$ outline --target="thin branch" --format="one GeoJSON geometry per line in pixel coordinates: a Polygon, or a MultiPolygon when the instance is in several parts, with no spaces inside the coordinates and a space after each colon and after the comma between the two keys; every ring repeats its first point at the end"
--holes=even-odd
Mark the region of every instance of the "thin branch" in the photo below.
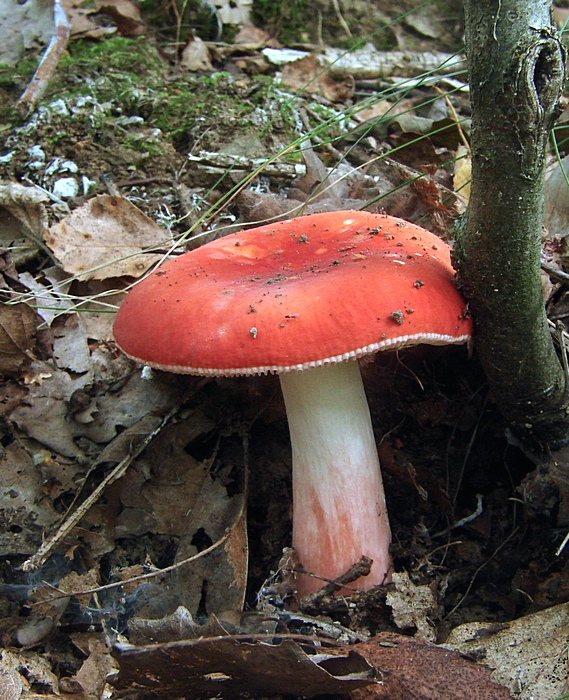
{"type": "Polygon", "coordinates": [[[54,0],[54,19],[55,31],[35,73],[28,86],[16,104],[16,108],[22,116],[27,116],[34,110],[43,96],[54,73],[61,57],[67,46],[71,27],[60,0],[54,0]]]}
{"type": "Polygon", "coordinates": [[[350,38],[352,37],[352,33],[348,25],[341,12],[338,0],[332,0],[332,2],[338,21],[346,34],[350,38]]]}
{"type": "Polygon", "coordinates": [[[176,405],[165,417],[157,428],[147,435],[136,448],[121,461],[101,482],[81,505],[62,524],[53,536],[44,541],[36,553],[24,562],[21,568],[25,571],[37,570],[44,564],[52,551],[80,521],[86,513],[97,501],[107,486],[124,476],[129,466],[146,448],[168,423],[180,406],[176,405]]]}
{"type": "Polygon", "coordinates": [[[331,595],[335,592],[344,588],[351,591],[358,592],[360,590],[346,585],[361,578],[367,576],[370,572],[373,560],[364,555],[359,561],[354,564],[345,572],[335,579],[331,580],[314,574],[297,565],[295,571],[327,582],[322,588],[315,592],[303,597],[301,601],[301,608],[315,607],[324,598],[331,595]]]}
{"type": "MultiPolygon", "coordinates": [[[[215,550],[225,542],[231,535],[233,531],[233,527],[229,527],[226,531],[224,535],[207,548],[196,554],[162,569],[156,569],[146,574],[115,582],[90,589],[66,592],[62,592],[48,599],[31,604],[29,607],[33,607],[50,603],[56,600],[73,596],[78,597],[78,596],[91,595],[121,587],[133,583],[159,577],[178,569],[185,565],[203,557],[215,550]]],[[[56,587],[50,586],[55,591],[60,591],[56,587]]]]}

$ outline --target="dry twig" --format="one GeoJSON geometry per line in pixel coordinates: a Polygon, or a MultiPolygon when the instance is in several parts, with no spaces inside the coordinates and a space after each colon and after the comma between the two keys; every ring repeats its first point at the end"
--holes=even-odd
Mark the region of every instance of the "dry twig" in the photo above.
{"type": "Polygon", "coordinates": [[[140,581],[146,581],[153,578],[159,577],[178,569],[207,555],[223,544],[232,535],[232,529],[231,527],[226,530],[224,535],[207,548],[183,560],[161,569],[155,569],[148,573],[107,584],[90,589],[66,592],[60,592],[57,587],[49,586],[57,594],[50,598],[30,605],[29,607],[34,607],[43,604],[52,602],[66,597],[91,595],[117,588],[140,581]]]}
{"type": "Polygon", "coordinates": [[[21,568],[25,571],[31,571],[40,568],[47,559],[52,551],[80,521],[86,513],[99,498],[106,487],[123,476],[130,465],[144,450],[169,422],[179,408],[177,404],[165,417],[157,428],[145,437],[101,482],[81,505],[64,521],[55,534],[43,542],[37,552],[24,562],[21,568]]]}
{"type": "MultiPolygon", "coordinates": [[[[362,556],[361,559],[352,566],[344,573],[333,581],[325,579],[321,577],[316,577],[329,582],[317,591],[306,596],[302,600],[302,608],[316,606],[320,600],[343,588],[347,588],[357,593],[358,589],[353,589],[346,585],[360,578],[369,574],[373,560],[366,556],[362,556]]],[[[303,574],[313,575],[301,568],[296,569],[303,574]]]]}
{"type": "Polygon", "coordinates": [[[16,107],[22,116],[27,116],[34,110],[45,92],[58,64],[60,58],[67,46],[71,27],[60,0],[54,0],[54,19],[55,31],[35,73],[29,84],[17,103],[16,107]]]}

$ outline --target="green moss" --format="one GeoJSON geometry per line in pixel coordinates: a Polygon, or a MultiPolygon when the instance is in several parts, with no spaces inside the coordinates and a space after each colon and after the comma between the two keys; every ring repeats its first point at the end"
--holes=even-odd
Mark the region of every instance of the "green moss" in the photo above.
{"type": "Polygon", "coordinates": [[[63,58],[61,64],[62,68],[80,64],[84,66],[91,66],[97,69],[103,67],[110,70],[116,70],[142,76],[163,68],[163,62],[155,48],[146,38],[132,39],[116,36],[103,41],[95,42],[87,40],[81,40],[74,42],[70,45],[69,55],[63,58]]]}
{"type": "Polygon", "coordinates": [[[4,87],[22,83],[24,88],[33,75],[38,65],[38,57],[34,55],[28,55],[21,58],[15,66],[9,66],[4,64],[0,64],[0,86],[4,87]]]}
{"type": "MultiPolygon", "coordinates": [[[[279,92],[272,79],[264,76],[255,79],[254,85],[235,80],[228,72],[217,72],[207,76],[184,72],[176,73],[147,38],[135,39],[114,37],[98,42],[84,40],[73,42],[58,68],[58,75],[50,84],[41,103],[50,110],[46,137],[56,139],[58,131],[68,132],[70,124],[77,132],[85,131],[93,138],[104,144],[112,133],[122,142],[125,137],[140,130],[139,125],[160,129],[166,138],[172,138],[175,145],[183,145],[192,130],[198,130],[203,121],[219,118],[219,124],[228,128],[254,126],[261,132],[275,125],[294,139],[296,116],[290,102],[292,98],[279,92]],[[55,100],[63,102],[63,107],[56,108],[55,100]],[[128,121],[131,117],[140,118],[139,122],[128,121]]],[[[22,82],[22,90],[33,73],[37,60],[20,63],[16,71],[0,67],[0,89],[22,82]]]]}
{"type": "MultiPolygon", "coordinates": [[[[61,80],[57,81],[57,96],[72,104],[81,97],[93,100],[95,109],[89,110],[75,110],[73,117],[75,121],[83,119],[92,133],[100,129],[113,128],[112,122],[119,117],[142,117],[146,126],[159,128],[165,135],[179,141],[195,126],[202,116],[219,117],[225,124],[236,123],[242,126],[249,124],[256,107],[272,108],[272,81],[260,79],[253,90],[234,79],[229,73],[219,72],[206,76],[189,73],[174,73],[152,45],[146,39],[136,40],[115,37],[95,44],[87,41],[77,42],[61,66],[61,80]]],[[[55,88],[46,99],[53,99],[56,94],[55,88]]],[[[284,121],[293,123],[290,113],[284,121]]]]}
{"type": "Polygon", "coordinates": [[[17,114],[14,105],[25,89],[32,77],[38,65],[38,57],[34,55],[26,55],[20,59],[15,66],[9,66],[4,64],[0,64],[0,126],[8,125],[13,126],[21,124],[23,120],[21,116],[17,114]]]}
{"type": "Polygon", "coordinates": [[[164,78],[165,65],[155,48],[144,39],[134,40],[121,37],[116,37],[95,43],[85,40],[76,42],[71,45],[70,52],[61,62],[60,71],[63,82],[63,95],[61,83],[53,88],[60,96],[86,94],[93,95],[101,102],[110,99],[137,101],[146,90],[159,88],[164,78]]]}
{"type": "MultiPolygon", "coordinates": [[[[117,163],[142,168],[154,159],[162,159],[165,152],[186,154],[197,143],[206,150],[218,150],[243,134],[254,134],[259,141],[254,153],[267,156],[297,139],[297,115],[294,97],[285,92],[268,75],[240,81],[225,71],[206,75],[176,70],[147,39],[137,40],[115,37],[96,43],[84,40],[71,44],[33,117],[25,120],[14,115],[4,123],[21,127],[25,140],[38,139],[51,151],[68,153],[74,158],[76,144],[89,153],[93,147],[101,151],[104,163],[116,156],[117,163]]],[[[13,103],[25,88],[36,66],[35,61],[26,66],[26,76],[20,64],[18,71],[0,68],[0,97],[20,81],[13,103]]],[[[284,155],[287,162],[296,162],[301,158],[297,152],[284,155]]]]}

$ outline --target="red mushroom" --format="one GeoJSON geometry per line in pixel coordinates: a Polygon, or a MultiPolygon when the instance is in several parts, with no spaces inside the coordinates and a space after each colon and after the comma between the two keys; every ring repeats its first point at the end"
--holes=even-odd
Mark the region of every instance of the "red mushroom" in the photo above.
{"type": "MultiPolygon", "coordinates": [[[[293,544],[305,569],[327,579],[335,579],[365,554],[374,560],[370,575],[355,583],[365,589],[387,581],[391,570],[389,525],[375,440],[357,358],[373,353],[423,343],[434,345],[468,342],[472,325],[464,313],[465,304],[454,286],[449,247],[432,233],[397,218],[357,211],[340,211],[312,215],[255,228],[223,237],[164,264],[129,293],[119,311],[114,326],[115,340],[128,356],[151,367],[178,373],[230,376],[279,373],[285,401],[293,453],[293,544]]],[[[299,593],[305,594],[321,586],[317,579],[300,576],[299,593]]]]}

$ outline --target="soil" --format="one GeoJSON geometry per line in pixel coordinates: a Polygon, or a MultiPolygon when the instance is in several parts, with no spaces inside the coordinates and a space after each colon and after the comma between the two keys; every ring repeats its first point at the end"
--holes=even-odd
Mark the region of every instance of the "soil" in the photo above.
{"type": "MultiPolygon", "coordinates": [[[[150,380],[114,346],[101,295],[116,303],[132,278],[124,275],[86,279],[65,273],[57,252],[42,243],[36,209],[31,208],[27,231],[21,215],[2,202],[2,220],[13,234],[2,258],[4,301],[25,301],[65,279],[67,299],[84,306],[77,327],[75,308],[63,307],[48,324],[38,321],[20,360],[12,349],[4,377],[2,459],[6,476],[0,511],[6,536],[1,539],[0,632],[4,648],[27,654],[27,697],[120,697],[104,680],[112,665],[105,642],[145,643],[160,636],[141,632],[132,619],[165,620],[184,604],[199,626],[240,609],[276,618],[288,633],[297,629],[284,614],[300,614],[278,561],[291,540],[291,458],[286,418],[277,378],[198,379],[155,372],[150,380]],[[212,558],[143,582],[132,583],[36,608],[56,587],[65,592],[89,590],[157,571],[208,548],[230,531],[237,556],[221,546],[212,558]],[[125,475],[107,486],[36,571],[23,571],[23,565],[124,458],[128,463],[125,475]],[[138,454],[135,446],[148,437],[147,449],[138,454]],[[243,538],[245,512],[248,550],[243,538]]],[[[334,169],[342,159],[357,165],[385,150],[413,144],[388,154],[402,167],[433,173],[429,193],[409,186],[378,201],[389,213],[405,215],[440,234],[451,232],[457,201],[435,211],[433,194],[452,190],[451,146],[436,145],[401,126],[354,143],[356,124],[340,115],[371,95],[365,80],[355,81],[343,103],[308,91],[295,95],[277,81],[276,70],[250,42],[241,48],[204,26],[197,29],[209,43],[211,70],[185,71],[178,62],[189,35],[171,8],[152,6],[142,17],[144,36],[72,39],[37,109],[22,118],[15,104],[31,77],[39,52],[24,56],[16,67],[0,69],[0,114],[5,144],[0,157],[1,182],[38,185],[50,192],[70,173],[79,185],[76,192],[44,203],[45,226],[54,224],[98,194],[126,198],[171,235],[179,251],[248,221],[255,206],[272,211],[315,192],[314,174],[295,180],[289,175],[305,162],[300,145],[309,129],[321,165],[334,169]],[[276,174],[251,177],[256,159],[269,158],[280,152],[276,174]],[[253,201],[237,194],[244,177],[253,201]],[[228,167],[218,156],[245,158],[228,167]]],[[[565,559],[555,553],[566,533],[556,524],[560,498],[553,483],[539,476],[534,461],[508,440],[476,359],[464,348],[422,348],[369,358],[362,368],[382,465],[392,530],[394,570],[407,572],[414,586],[429,588],[434,601],[414,624],[398,628],[383,590],[347,598],[329,596],[302,610],[318,620],[334,620],[359,636],[398,631],[412,637],[425,624],[431,641],[444,642],[451,629],[464,622],[503,623],[569,600],[565,559]]],[[[314,24],[286,14],[255,3],[256,20],[269,34],[299,50],[320,42],[344,46],[369,34],[379,49],[454,51],[462,41],[459,3],[435,3],[442,30],[431,37],[426,25],[399,19],[417,3],[345,3],[351,38],[329,4],[314,24]],[[395,20],[385,32],[377,32],[377,17],[395,20]]],[[[366,188],[387,176],[381,165],[368,165],[363,178],[340,196],[349,203],[365,198],[366,188]]],[[[403,96],[410,110],[425,118],[438,93],[421,85],[403,96]]],[[[451,97],[461,116],[468,119],[468,101],[458,92],[451,97]]],[[[252,629],[241,617],[233,629],[251,635],[252,629]]],[[[62,301],[56,296],[31,306],[49,306],[62,301]]],[[[143,698],[146,692],[129,687],[130,697],[143,698]]]]}

